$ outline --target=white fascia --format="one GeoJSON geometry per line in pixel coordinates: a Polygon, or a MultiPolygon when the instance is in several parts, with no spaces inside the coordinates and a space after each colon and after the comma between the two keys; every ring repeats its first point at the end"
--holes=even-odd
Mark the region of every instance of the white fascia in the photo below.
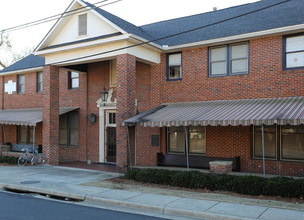
{"type": "Polygon", "coordinates": [[[39,71],[42,71],[43,70],[43,66],[39,66],[41,67],[37,67],[25,69],[17,70],[6,72],[0,73],[0,76],[12,75],[22,73],[26,74],[27,73],[39,71]]]}
{"type": "Polygon", "coordinates": [[[304,24],[298,24],[300,25],[287,26],[285,27],[266,30],[255,32],[238,35],[231,36],[222,38],[213,39],[201,41],[190,43],[173,46],[163,46],[162,49],[167,52],[172,52],[183,49],[188,48],[194,47],[209,46],[216,44],[218,44],[228,42],[240,41],[248,39],[266,36],[278,34],[287,34],[297,32],[302,32],[304,29],[304,24]]]}
{"type": "Polygon", "coordinates": [[[163,46],[161,46],[155,43],[151,42],[150,42],[147,40],[143,38],[133,34],[130,34],[130,39],[134,39],[137,40],[133,42],[136,43],[144,43],[146,44],[142,44],[142,46],[148,46],[150,45],[150,47],[148,48],[152,49],[152,48],[158,52],[162,52],[163,50],[163,46]],[[145,43],[146,41],[147,43],[145,43]]]}
{"type": "Polygon", "coordinates": [[[121,36],[117,36],[104,39],[90,41],[81,43],[77,43],[70,45],[60,47],[56,48],[48,49],[34,52],[34,55],[38,55],[42,56],[48,54],[57,53],[63,51],[71,50],[75,50],[81,48],[90,47],[103,44],[107,44],[125,40],[130,38],[130,34],[125,34],[121,36]]]}

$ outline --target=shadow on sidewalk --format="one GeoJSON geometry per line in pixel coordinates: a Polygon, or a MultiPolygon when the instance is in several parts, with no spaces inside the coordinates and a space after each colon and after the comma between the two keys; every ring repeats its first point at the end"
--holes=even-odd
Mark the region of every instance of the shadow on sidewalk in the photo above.
{"type": "Polygon", "coordinates": [[[58,166],[67,167],[77,168],[86,169],[102,171],[111,172],[115,172],[116,174],[116,165],[114,164],[106,164],[96,163],[88,164],[85,162],[77,161],[73,161],[75,162],[63,162],[58,165],[58,166]]]}

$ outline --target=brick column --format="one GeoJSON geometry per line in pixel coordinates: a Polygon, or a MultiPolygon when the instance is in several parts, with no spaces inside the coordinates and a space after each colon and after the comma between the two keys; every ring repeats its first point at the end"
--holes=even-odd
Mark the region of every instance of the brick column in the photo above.
{"type": "Polygon", "coordinates": [[[128,164],[128,149],[127,128],[122,125],[123,121],[135,115],[135,100],[136,88],[135,90],[136,82],[136,58],[132,55],[127,54],[117,55],[117,116],[116,123],[117,127],[116,150],[116,166],[118,171],[122,172],[126,171],[128,164]]]}
{"type": "Polygon", "coordinates": [[[59,164],[59,68],[56,66],[45,66],[43,69],[43,141],[42,139],[43,147],[43,152],[46,153],[49,164],[59,164]]]}

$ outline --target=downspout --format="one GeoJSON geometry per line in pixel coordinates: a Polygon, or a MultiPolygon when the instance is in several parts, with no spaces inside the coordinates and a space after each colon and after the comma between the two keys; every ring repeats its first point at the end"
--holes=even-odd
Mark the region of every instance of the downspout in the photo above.
{"type": "Polygon", "coordinates": [[[33,129],[34,129],[33,134],[33,153],[34,155],[35,147],[35,127],[37,126],[34,126],[33,129]]]}
{"type": "Polygon", "coordinates": [[[189,162],[188,147],[188,140],[187,131],[187,127],[185,127],[185,135],[186,149],[186,154],[187,166],[187,170],[189,170],[189,162]]]}
{"type": "Polygon", "coordinates": [[[130,139],[129,130],[129,126],[127,126],[127,136],[128,140],[126,141],[128,141],[128,145],[129,157],[129,162],[130,166],[129,164],[131,171],[132,169],[132,161],[131,152],[130,139]]]}
{"type": "Polygon", "coordinates": [[[265,172],[266,174],[265,169],[266,171],[265,166],[265,158],[264,143],[264,126],[262,123],[262,144],[263,158],[263,177],[265,178],[266,177],[265,172]]]}

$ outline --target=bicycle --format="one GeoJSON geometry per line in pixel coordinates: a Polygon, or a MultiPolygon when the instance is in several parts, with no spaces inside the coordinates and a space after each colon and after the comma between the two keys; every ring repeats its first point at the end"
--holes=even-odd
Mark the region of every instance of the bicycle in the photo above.
{"type": "Polygon", "coordinates": [[[46,157],[45,153],[38,153],[38,152],[36,149],[32,155],[29,150],[30,149],[24,148],[21,150],[26,152],[18,158],[18,166],[25,166],[30,160],[32,165],[43,164],[47,161],[47,157],[46,157]]]}

